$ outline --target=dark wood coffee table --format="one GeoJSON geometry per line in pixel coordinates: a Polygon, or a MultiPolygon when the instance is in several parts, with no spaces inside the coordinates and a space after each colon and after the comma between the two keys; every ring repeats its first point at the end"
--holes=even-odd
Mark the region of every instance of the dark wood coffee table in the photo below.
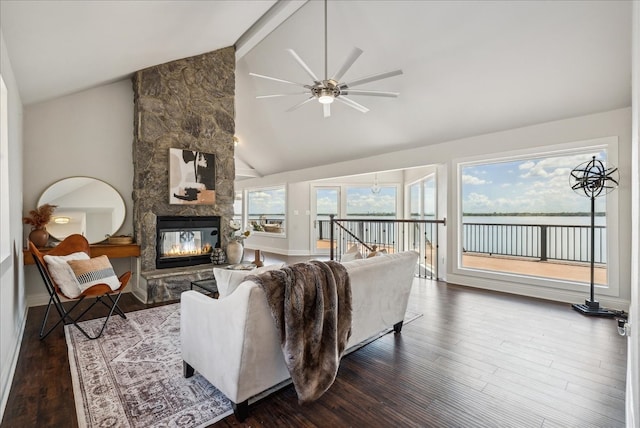
{"type": "Polygon", "coordinates": [[[206,278],[208,279],[203,279],[192,281],[191,280],[190,287],[192,291],[194,286],[198,287],[204,290],[212,295],[212,297],[217,298],[218,293],[217,284],[215,278],[206,278]]]}

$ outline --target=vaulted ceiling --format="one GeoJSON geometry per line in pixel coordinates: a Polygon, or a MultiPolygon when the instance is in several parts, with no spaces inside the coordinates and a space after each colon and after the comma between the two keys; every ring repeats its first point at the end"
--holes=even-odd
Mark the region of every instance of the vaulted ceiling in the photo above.
{"type": "Polygon", "coordinates": [[[297,87],[248,76],[252,72],[308,84],[311,78],[285,50],[292,47],[317,75],[324,75],[323,2],[317,1],[280,3],[267,14],[276,1],[111,1],[99,2],[1,0],[1,26],[24,103],[31,104],[123,78],[145,67],[233,45],[240,39],[236,78],[236,132],[240,142],[236,155],[262,175],[321,165],[513,128],[629,106],[631,101],[631,2],[627,1],[354,1],[328,1],[328,68],[331,75],[355,46],[365,51],[344,77],[344,81],[399,68],[403,75],[365,85],[361,88],[400,92],[399,99],[350,96],[371,110],[365,114],[338,103],[332,104],[332,116],[324,119],[321,106],[315,100],[289,113],[285,110],[305,99],[304,94],[256,100],[257,95],[298,92],[297,87]]]}

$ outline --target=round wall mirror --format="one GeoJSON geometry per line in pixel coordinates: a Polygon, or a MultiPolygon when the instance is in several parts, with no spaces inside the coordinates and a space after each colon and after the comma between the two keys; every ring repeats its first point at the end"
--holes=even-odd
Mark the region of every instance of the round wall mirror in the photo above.
{"type": "Polygon", "coordinates": [[[63,179],[52,184],[43,192],[38,201],[37,207],[47,203],[57,206],[50,221],[46,227],[50,235],[58,240],[62,240],[72,234],[82,234],[92,244],[104,241],[108,235],[114,235],[120,228],[124,221],[126,212],[124,200],[121,196],[113,187],[101,180],[89,177],[72,177],[63,179]]]}

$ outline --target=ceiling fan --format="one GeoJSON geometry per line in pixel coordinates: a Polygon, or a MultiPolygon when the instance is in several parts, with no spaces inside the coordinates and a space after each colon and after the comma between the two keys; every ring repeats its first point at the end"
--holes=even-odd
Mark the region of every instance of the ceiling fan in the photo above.
{"type": "Polygon", "coordinates": [[[293,49],[286,49],[312,79],[314,84],[304,84],[254,73],[248,73],[252,76],[305,88],[305,92],[256,96],[257,99],[307,94],[308,98],[288,109],[287,112],[292,111],[311,101],[316,100],[323,105],[324,118],[330,117],[331,113],[330,105],[334,101],[338,101],[363,113],[369,112],[368,108],[347,97],[347,95],[359,95],[397,98],[400,93],[373,90],[353,89],[353,87],[403,74],[401,69],[372,75],[347,82],[340,82],[344,75],[363,52],[359,47],[353,49],[342,66],[329,79],[327,61],[328,56],[327,41],[327,0],[324,0],[324,78],[320,79],[293,49]]]}

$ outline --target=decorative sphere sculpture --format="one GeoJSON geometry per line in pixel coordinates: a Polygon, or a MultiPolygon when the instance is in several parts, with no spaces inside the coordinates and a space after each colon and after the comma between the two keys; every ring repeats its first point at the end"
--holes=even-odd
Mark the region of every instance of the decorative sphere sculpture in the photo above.
{"type": "Polygon", "coordinates": [[[619,177],[618,168],[614,167],[607,168],[602,161],[598,160],[593,156],[592,160],[582,163],[572,170],[570,177],[571,188],[577,193],[590,198],[598,197],[608,193],[617,187],[619,182],[619,177]]]}

